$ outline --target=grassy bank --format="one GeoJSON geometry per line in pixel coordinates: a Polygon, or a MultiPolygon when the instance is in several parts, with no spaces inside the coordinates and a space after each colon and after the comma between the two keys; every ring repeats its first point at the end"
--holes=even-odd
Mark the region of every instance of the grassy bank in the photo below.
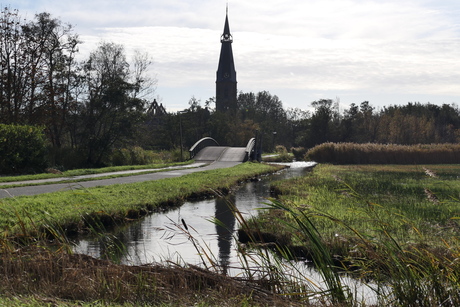
{"type": "MultiPolygon", "coordinates": [[[[361,279],[376,282],[375,290],[383,305],[402,306],[456,306],[460,304],[460,245],[458,239],[460,235],[458,220],[460,216],[460,182],[457,177],[460,172],[460,165],[431,165],[426,167],[409,165],[356,165],[344,166],[320,165],[308,176],[275,183],[273,189],[279,197],[279,202],[273,202],[273,208],[253,221],[250,226],[274,241],[291,247],[291,253],[310,260],[319,268],[327,280],[332,281],[331,287],[340,285],[336,277],[338,272],[347,271],[361,279]]],[[[340,292],[334,297],[341,302],[347,301],[344,294],[340,292]]]]}
{"type": "Polygon", "coordinates": [[[245,163],[235,167],[190,174],[182,177],[148,182],[55,193],[31,197],[21,197],[0,200],[2,236],[0,240],[0,305],[19,306],[196,306],[296,306],[292,302],[269,291],[267,286],[254,280],[228,277],[193,266],[178,266],[173,264],[140,266],[118,265],[106,260],[99,260],[88,256],[72,254],[61,241],[65,241],[65,234],[82,231],[102,225],[108,225],[133,219],[164,206],[175,205],[186,199],[208,196],[218,191],[224,193],[229,191],[241,182],[276,170],[281,167],[252,163],[245,163]],[[57,239],[51,247],[39,238],[41,233],[53,234],[57,239]],[[27,245],[17,244],[17,240],[28,236],[27,245]]]}
{"type": "Polygon", "coordinates": [[[153,211],[163,206],[176,205],[188,198],[204,197],[218,191],[227,192],[239,182],[264,173],[274,171],[277,167],[261,164],[245,163],[229,169],[220,169],[195,173],[180,177],[139,183],[127,184],[59,192],[27,197],[8,198],[0,200],[0,227],[6,236],[14,235],[33,236],[43,232],[59,232],[67,235],[83,231],[99,225],[107,226],[130,219],[134,219],[153,211]]]}

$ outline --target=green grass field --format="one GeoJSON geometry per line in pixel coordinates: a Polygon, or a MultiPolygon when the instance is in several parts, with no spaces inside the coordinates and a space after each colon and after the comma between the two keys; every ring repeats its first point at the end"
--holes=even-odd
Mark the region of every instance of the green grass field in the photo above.
{"type": "Polygon", "coordinates": [[[183,166],[191,163],[194,161],[186,161],[188,162],[166,163],[160,163],[145,165],[138,165],[116,166],[106,167],[100,168],[78,169],[65,171],[61,172],[57,171],[39,174],[33,174],[13,176],[4,176],[0,177],[0,183],[11,183],[23,181],[46,179],[55,178],[70,177],[87,175],[108,173],[111,172],[116,172],[130,170],[155,169],[161,170],[162,168],[176,166],[183,166]]]}
{"type": "MultiPolygon", "coordinates": [[[[355,165],[345,166],[319,165],[310,176],[274,183],[275,188],[281,193],[280,198],[282,202],[292,207],[307,208],[313,212],[332,216],[354,230],[367,236],[379,237],[385,230],[394,238],[405,242],[428,243],[432,245],[445,245],[444,241],[453,244],[457,242],[459,226],[456,219],[460,217],[460,181],[457,177],[460,173],[460,165],[431,165],[427,167],[404,165],[355,165]]],[[[319,230],[324,237],[347,236],[353,234],[338,223],[318,216],[314,219],[319,230]]]]}
{"type": "Polygon", "coordinates": [[[228,192],[242,182],[260,175],[277,171],[284,167],[255,163],[244,163],[231,168],[199,172],[180,177],[140,183],[119,185],[54,193],[29,197],[20,197],[0,200],[0,227],[1,231],[0,242],[0,305],[11,306],[167,306],[216,306],[223,302],[228,306],[264,306],[271,302],[284,301],[284,299],[268,293],[255,282],[243,282],[199,268],[178,266],[173,264],[138,266],[121,265],[83,255],[73,254],[69,248],[66,235],[75,231],[101,231],[98,235],[105,235],[101,226],[132,221],[157,208],[178,205],[187,198],[203,197],[228,192]]]}
{"type": "Polygon", "coordinates": [[[333,301],[351,305],[350,295],[343,294],[337,274],[347,272],[358,278],[374,282],[376,286],[376,295],[383,304],[394,306],[436,306],[440,305],[457,306],[460,302],[460,228],[458,221],[460,214],[460,165],[431,165],[427,166],[407,165],[326,165],[317,166],[308,176],[273,183],[273,189],[278,195],[278,200],[272,202],[272,210],[268,210],[250,222],[249,228],[258,228],[260,232],[278,235],[286,246],[297,252],[296,256],[309,258],[331,284],[329,291],[333,301]]]}
{"type": "MultiPolygon", "coordinates": [[[[60,239],[72,226],[88,229],[99,223],[122,222],[142,215],[158,206],[177,203],[188,197],[196,197],[219,191],[227,191],[242,180],[275,170],[270,166],[261,164],[246,163],[233,168],[196,173],[173,179],[56,193],[32,197],[22,197],[0,200],[0,226],[3,230],[1,241],[3,277],[0,287],[0,294],[6,295],[2,301],[15,306],[46,306],[77,302],[82,305],[100,302],[108,306],[128,306],[156,302],[161,306],[185,306],[191,300],[201,306],[211,306],[221,303],[224,296],[228,306],[266,306],[278,298],[277,306],[309,306],[309,299],[314,296],[318,301],[310,306],[367,306],[365,301],[357,300],[353,292],[341,282],[341,276],[345,274],[372,284],[379,306],[460,306],[460,229],[459,225],[460,165],[432,165],[428,166],[404,165],[318,165],[307,176],[273,183],[273,187],[278,199],[266,202],[272,205],[271,210],[264,211],[255,219],[246,222],[236,211],[238,219],[250,229],[257,228],[260,233],[284,237],[280,242],[294,249],[287,251],[280,243],[277,249],[284,257],[303,256],[312,262],[325,280],[325,288],[314,290],[307,276],[294,284],[286,281],[286,262],[278,262],[268,255],[260,263],[259,271],[267,272],[269,278],[260,281],[249,279],[243,283],[194,268],[129,267],[69,254],[62,249],[43,249],[40,241],[17,249],[16,239],[41,233],[55,234],[60,239]],[[230,302],[235,293],[243,293],[236,301],[230,302]],[[182,294],[176,291],[179,284],[186,290],[182,294]]],[[[252,248],[240,249],[242,260],[252,257],[252,248]]],[[[261,255],[267,255],[266,245],[256,245],[261,255]]]]}

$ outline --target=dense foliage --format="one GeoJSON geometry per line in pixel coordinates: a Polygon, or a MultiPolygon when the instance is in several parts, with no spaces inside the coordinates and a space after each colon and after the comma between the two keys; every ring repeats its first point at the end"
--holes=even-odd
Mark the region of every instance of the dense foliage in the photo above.
{"type": "Polygon", "coordinates": [[[261,92],[257,94],[240,92],[238,99],[238,109],[235,114],[224,114],[212,113],[206,108],[187,109],[181,116],[186,140],[194,141],[203,136],[211,136],[225,144],[236,146],[244,146],[249,138],[259,134],[262,138],[263,146],[265,151],[273,151],[276,145],[283,145],[287,148],[311,148],[317,145],[330,142],[341,143],[356,143],[360,144],[371,143],[408,145],[425,144],[456,143],[460,141],[460,109],[455,105],[449,105],[445,104],[441,106],[431,104],[411,103],[401,106],[389,106],[377,111],[366,101],[359,105],[352,104],[342,112],[339,111],[339,102],[328,99],[323,99],[310,103],[315,111],[309,112],[298,109],[284,109],[282,104],[278,97],[267,92],[261,92]],[[207,112],[208,121],[203,120],[202,112],[207,112]],[[203,123],[199,126],[201,130],[194,128],[198,122],[203,123]]]}
{"type": "Polygon", "coordinates": [[[12,125],[8,125],[0,124],[0,174],[16,173],[25,172],[43,171],[46,165],[46,145],[42,129],[30,126],[12,125]]]}
{"type": "Polygon", "coordinates": [[[52,18],[48,13],[37,14],[33,21],[27,21],[20,16],[17,10],[4,8],[0,13],[0,123],[44,126],[47,138],[53,149],[52,153],[58,155],[66,148],[72,148],[83,164],[94,165],[102,164],[106,156],[114,146],[122,145],[125,139],[132,137],[146,107],[147,101],[142,99],[146,89],[152,84],[152,80],[144,76],[149,64],[148,57],[138,51],[130,64],[126,57],[124,47],[118,44],[103,42],[82,63],[75,60],[80,41],[70,25],[63,24],[60,20],[52,18]]]}
{"type": "Polygon", "coordinates": [[[376,143],[409,145],[416,144],[447,143],[457,143],[460,139],[460,111],[457,106],[445,104],[441,106],[430,104],[412,103],[402,106],[388,106],[378,111],[366,101],[362,102],[359,106],[353,103],[340,114],[339,109],[339,101],[333,101],[329,99],[323,99],[312,103],[315,111],[309,118],[305,119],[305,129],[297,135],[297,144],[308,148],[326,142],[376,143]]]}

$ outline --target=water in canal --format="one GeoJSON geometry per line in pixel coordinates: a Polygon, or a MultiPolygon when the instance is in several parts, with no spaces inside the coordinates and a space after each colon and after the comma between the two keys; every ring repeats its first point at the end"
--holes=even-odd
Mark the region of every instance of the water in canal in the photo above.
{"type": "Polygon", "coordinates": [[[259,209],[266,206],[270,182],[277,180],[300,176],[309,170],[313,164],[305,162],[295,162],[290,164],[288,168],[278,173],[267,176],[258,181],[249,182],[227,197],[186,202],[182,206],[160,213],[151,214],[140,221],[118,229],[114,233],[96,238],[87,238],[80,240],[75,248],[75,252],[90,255],[98,258],[108,256],[119,263],[135,265],[171,261],[198,265],[202,265],[202,255],[198,251],[202,248],[220,264],[234,266],[238,260],[234,239],[235,233],[239,226],[232,212],[228,206],[228,202],[233,202],[246,219],[257,214],[259,209]],[[225,225],[225,227],[219,226],[209,220],[217,219],[225,225]],[[186,223],[189,233],[185,232],[182,220],[186,223]],[[190,234],[195,240],[191,241],[190,234]]]}
{"type": "MultiPolygon", "coordinates": [[[[314,164],[306,162],[289,163],[290,167],[278,173],[263,177],[261,180],[246,183],[233,193],[225,197],[205,200],[185,202],[182,206],[160,213],[155,213],[145,217],[140,221],[120,228],[109,235],[105,234],[97,238],[86,238],[79,241],[73,251],[89,255],[97,258],[108,257],[117,262],[130,265],[138,265],[164,262],[169,261],[180,264],[190,264],[209,267],[210,263],[215,262],[230,275],[235,275],[241,273],[241,264],[236,245],[236,232],[239,226],[235,217],[227,204],[231,201],[246,219],[256,215],[260,208],[266,207],[267,199],[270,195],[269,186],[272,181],[300,176],[309,171],[314,164]],[[218,219],[224,225],[218,225],[210,220],[218,219]],[[186,223],[189,232],[185,231],[184,222],[186,223]]],[[[320,286],[321,276],[310,266],[304,266],[310,279],[315,279],[320,286]]],[[[364,288],[359,287],[358,291],[362,291],[360,297],[368,301],[373,298],[364,298],[370,292],[364,288]]]]}

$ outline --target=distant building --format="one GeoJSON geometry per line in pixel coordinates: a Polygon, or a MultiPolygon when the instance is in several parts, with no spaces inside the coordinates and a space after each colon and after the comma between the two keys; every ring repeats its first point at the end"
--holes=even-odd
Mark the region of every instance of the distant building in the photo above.
{"type": "Polygon", "coordinates": [[[155,150],[170,149],[169,143],[168,124],[168,118],[166,110],[162,104],[157,102],[155,98],[150,104],[146,112],[146,117],[144,123],[139,128],[139,132],[137,136],[137,139],[140,143],[144,149],[155,150]]]}
{"type": "Polygon", "coordinates": [[[150,116],[161,116],[166,114],[166,110],[161,103],[159,105],[155,98],[147,110],[147,114],[150,116]]]}
{"type": "Polygon", "coordinates": [[[161,103],[159,105],[155,98],[148,108],[146,114],[147,115],[146,120],[146,125],[147,125],[153,130],[157,130],[163,126],[165,122],[165,115],[167,114],[166,110],[161,103]]]}
{"type": "Polygon", "coordinates": [[[224,31],[221,37],[221,49],[217,73],[216,84],[216,111],[224,112],[237,109],[237,81],[232,49],[232,45],[233,39],[230,33],[228,18],[228,8],[227,8],[224,31]]]}

